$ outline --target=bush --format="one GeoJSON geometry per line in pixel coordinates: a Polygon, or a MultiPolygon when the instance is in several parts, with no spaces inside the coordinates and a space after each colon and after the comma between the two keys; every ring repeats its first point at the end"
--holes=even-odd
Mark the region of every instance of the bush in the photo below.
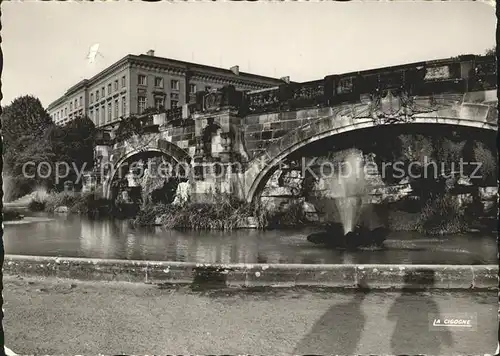
{"type": "Polygon", "coordinates": [[[388,215],[388,226],[391,230],[396,231],[414,231],[418,230],[418,225],[420,217],[420,213],[411,213],[403,211],[395,210],[397,211],[390,211],[388,215]]]}
{"type": "Polygon", "coordinates": [[[212,203],[191,203],[183,205],[148,204],[139,213],[133,221],[133,225],[138,226],[145,226],[155,224],[158,217],[159,223],[166,228],[177,229],[212,230],[231,230],[237,228],[249,217],[256,217],[260,227],[265,226],[265,217],[261,214],[257,215],[259,209],[255,206],[224,195],[220,195],[213,198],[216,200],[212,203]]]}
{"type": "Polygon", "coordinates": [[[28,209],[31,211],[44,211],[45,209],[45,201],[41,201],[33,199],[28,205],[28,209]]]}
{"type": "Polygon", "coordinates": [[[266,222],[266,226],[271,228],[282,227],[294,227],[303,225],[308,223],[308,221],[301,202],[293,202],[287,207],[283,211],[269,212],[264,212],[262,219],[266,222]]]}
{"type": "Polygon", "coordinates": [[[38,196],[34,197],[29,206],[30,210],[37,211],[43,210],[50,213],[53,213],[57,207],[64,206],[68,208],[70,213],[83,214],[95,214],[101,212],[106,205],[106,200],[102,199],[95,199],[94,193],[76,193],[61,192],[57,193],[52,193],[42,197],[38,196]]]}
{"type": "Polygon", "coordinates": [[[60,192],[58,193],[53,193],[48,195],[45,201],[45,211],[50,212],[54,212],[56,208],[62,206],[66,206],[69,210],[76,202],[78,196],[74,194],[65,192],[60,192]]]}
{"type": "Polygon", "coordinates": [[[440,235],[458,233],[463,231],[467,228],[463,213],[454,197],[449,195],[441,195],[427,201],[424,205],[417,224],[417,228],[419,232],[430,235],[440,235]]]}

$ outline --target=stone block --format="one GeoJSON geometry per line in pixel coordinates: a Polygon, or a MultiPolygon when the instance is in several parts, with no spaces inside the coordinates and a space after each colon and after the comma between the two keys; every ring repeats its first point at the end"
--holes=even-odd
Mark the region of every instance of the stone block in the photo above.
{"type": "Polygon", "coordinates": [[[278,130],[273,131],[273,138],[279,138],[285,135],[288,132],[285,130],[280,129],[278,130]]]}
{"type": "Polygon", "coordinates": [[[318,117],[324,117],[331,116],[333,113],[333,109],[330,107],[323,107],[318,109],[318,117]]]}
{"type": "Polygon", "coordinates": [[[340,265],[334,267],[330,265],[323,268],[320,266],[301,269],[296,278],[296,285],[309,286],[339,287],[343,288],[348,287],[355,288],[357,284],[355,269],[353,266],[345,265],[340,265]]]}
{"type": "Polygon", "coordinates": [[[284,126],[283,128],[290,131],[295,129],[301,126],[301,120],[290,120],[292,121],[288,121],[284,122],[284,126]]]}
{"type": "Polygon", "coordinates": [[[276,130],[281,129],[285,127],[282,121],[277,122],[271,123],[270,124],[270,129],[272,130],[276,130]]]}
{"type": "Polygon", "coordinates": [[[472,282],[474,288],[483,289],[497,289],[499,284],[499,276],[497,267],[493,266],[471,266],[471,274],[473,274],[473,284],[472,282]]]}
{"type": "Polygon", "coordinates": [[[280,121],[296,120],[297,118],[297,111],[290,111],[286,112],[282,112],[280,116],[279,117],[280,121]]]}
{"type": "Polygon", "coordinates": [[[317,118],[318,116],[318,109],[307,109],[305,110],[301,110],[297,111],[297,118],[300,119],[307,119],[312,118],[310,117],[317,118]]]}
{"type": "Polygon", "coordinates": [[[272,123],[272,122],[276,122],[280,120],[280,113],[271,113],[266,117],[268,117],[267,122],[272,123]]]}
{"type": "Polygon", "coordinates": [[[147,278],[146,282],[156,284],[165,283],[186,284],[190,284],[195,280],[195,275],[194,266],[180,266],[180,267],[166,263],[151,263],[147,268],[147,278]]]}
{"type": "Polygon", "coordinates": [[[251,133],[247,133],[245,134],[245,138],[246,142],[253,141],[258,141],[262,139],[262,132],[253,132],[251,133]]]}
{"type": "Polygon", "coordinates": [[[270,115],[268,114],[263,114],[259,116],[259,123],[262,124],[263,124],[271,122],[270,115]]]}
{"type": "Polygon", "coordinates": [[[258,115],[254,115],[256,116],[249,116],[244,119],[244,123],[247,125],[259,124],[260,122],[260,116],[258,115]]]}
{"type": "Polygon", "coordinates": [[[261,137],[262,140],[270,140],[272,137],[272,131],[263,131],[261,137]]]}
{"type": "Polygon", "coordinates": [[[263,130],[263,125],[261,124],[252,124],[250,125],[246,125],[245,130],[246,133],[257,132],[259,132],[263,130]]]}
{"type": "Polygon", "coordinates": [[[190,140],[194,140],[194,134],[192,133],[186,133],[182,135],[181,136],[181,140],[185,140],[188,141],[190,140]]]}
{"type": "Polygon", "coordinates": [[[246,269],[245,287],[250,287],[273,286],[295,286],[297,272],[293,270],[281,269],[265,268],[265,266],[253,266],[246,269]]]}

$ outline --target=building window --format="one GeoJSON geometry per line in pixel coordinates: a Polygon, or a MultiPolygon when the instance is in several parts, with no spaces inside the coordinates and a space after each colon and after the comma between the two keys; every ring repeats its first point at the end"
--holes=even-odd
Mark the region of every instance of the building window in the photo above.
{"type": "Polygon", "coordinates": [[[74,108],[76,109],[78,105],[78,101],[76,97],[74,101],[74,108]]]}
{"type": "Polygon", "coordinates": [[[155,98],[155,108],[158,110],[162,109],[163,107],[164,109],[164,98],[162,97],[158,97],[160,98],[155,98]]]}
{"type": "Polygon", "coordinates": [[[124,76],[122,76],[121,81],[121,86],[124,87],[126,86],[126,77],[124,76]]]}
{"type": "Polygon", "coordinates": [[[97,89],[96,94],[96,101],[100,100],[99,99],[99,92],[97,89]]]}
{"type": "Polygon", "coordinates": [[[114,91],[117,91],[118,89],[118,80],[115,80],[114,83],[114,91]]]}
{"type": "Polygon", "coordinates": [[[171,100],[171,109],[176,108],[178,105],[178,101],[174,100],[171,100]]]}
{"type": "Polygon", "coordinates": [[[83,105],[83,98],[84,97],[80,96],[79,101],[79,106],[82,107],[83,105]]]}
{"type": "Polygon", "coordinates": [[[105,95],[105,89],[103,86],[101,89],[101,95],[104,99],[105,95]]]}
{"type": "Polygon", "coordinates": [[[108,95],[112,94],[111,93],[111,83],[109,83],[107,88],[108,90],[108,95]]]}
{"type": "Polygon", "coordinates": [[[108,103],[107,118],[107,122],[110,122],[111,121],[112,113],[112,106],[111,102],[108,103]]]}
{"type": "Polygon", "coordinates": [[[94,99],[94,95],[95,94],[91,93],[90,98],[90,103],[93,103],[94,99]]]}
{"type": "Polygon", "coordinates": [[[146,108],[146,97],[142,96],[139,96],[138,99],[138,113],[141,114],[146,108]]]}
{"type": "Polygon", "coordinates": [[[67,116],[67,108],[65,108],[64,115],[65,116],[67,116]]]}
{"type": "Polygon", "coordinates": [[[192,94],[196,93],[196,84],[190,84],[190,93],[192,94]]]}
{"type": "Polygon", "coordinates": [[[103,105],[102,104],[101,111],[101,125],[104,125],[106,121],[105,119],[106,119],[105,113],[106,114],[105,110],[105,106],[103,105]]]}
{"type": "Polygon", "coordinates": [[[171,80],[171,89],[174,90],[179,90],[179,81],[177,80],[171,80]]]}
{"type": "Polygon", "coordinates": [[[70,106],[68,107],[70,107],[70,111],[72,111],[73,107],[73,102],[70,102],[70,106]]]}
{"type": "Polygon", "coordinates": [[[115,100],[114,113],[114,118],[118,118],[119,114],[119,103],[118,99],[115,100]]]}
{"type": "Polygon", "coordinates": [[[96,107],[95,112],[95,125],[98,126],[99,126],[100,122],[99,119],[100,121],[99,112],[99,107],[96,107]]]}
{"type": "Polygon", "coordinates": [[[126,97],[122,97],[122,116],[125,117],[126,115],[126,97]]]}
{"type": "Polygon", "coordinates": [[[146,82],[146,76],[144,75],[138,75],[138,84],[140,85],[144,85],[148,84],[146,82]]]}
{"type": "Polygon", "coordinates": [[[163,88],[163,78],[159,77],[155,77],[155,87],[162,88],[163,88]]]}
{"type": "Polygon", "coordinates": [[[90,113],[90,117],[91,119],[94,123],[95,125],[95,119],[93,110],[90,110],[89,113],[90,113]]]}

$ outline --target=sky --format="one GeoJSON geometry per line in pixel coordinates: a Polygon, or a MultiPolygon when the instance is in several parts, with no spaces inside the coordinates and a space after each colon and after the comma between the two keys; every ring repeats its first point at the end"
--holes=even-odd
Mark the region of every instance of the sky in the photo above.
{"type": "Polygon", "coordinates": [[[159,56],[229,68],[234,65],[240,65],[240,71],[275,77],[290,76],[294,82],[320,79],[327,75],[454,56],[461,54],[481,54],[495,45],[496,20],[494,7],[485,3],[468,1],[434,2],[245,2],[166,2],[152,3],[130,2],[2,2],[2,45],[4,60],[2,79],[3,105],[7,105],[16,97],[28,94],[38,97],[45,108],[80,80],[91,77],[128,54],[141,54],[151,49],[159,56]],[[87,56],[90,47],[97,42],[100,54],[94,63],[89,63],[87,56]]]}

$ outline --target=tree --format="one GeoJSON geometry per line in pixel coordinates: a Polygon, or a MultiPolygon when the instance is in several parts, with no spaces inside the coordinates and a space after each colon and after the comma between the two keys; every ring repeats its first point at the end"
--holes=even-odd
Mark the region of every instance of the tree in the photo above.
{"type": "MultiPolygon", "coordinates": [[[[70,168],[69,175],[64,179],[75,182],[77,177],[78,172],[91,170],[94,163],[94,153],[96,130],[94,123],[87,117],[78,117],[63,127],[57,126],[53,127],[48,130],[46,135],[54,154],[54,161],[61,162],[66,162],[70,168]]],[[[62,187],[63,182],[59,181],[58,189],[62,187]]]]}
{"type": "Polygon", "coordinates": [[[493,48],[490,48],[485,51],[485,55],[496,55],[496,47],[491,47],[493,48]]]}
{"type": "Polygon", "coordinates": [[[38,185],[51,186],[50,177],[45,178],[41,178],[39,174],[32,176],[31,172],[23,173],[23,168],[28,163],[33,167],[42,162],[52,162],[53,156],[52,150],[49,143],[46,139],[45,132],[54,125],[47,111],[43,108],[39,99],[29,95],[17,98],[9,105],[3,108],[1,117],[3,136],[4,170],[6,174],[12,181],[10,192],[5,192],[11,200],[28,193],[38,185]]]}
{"type": "Polygon", "coordinates": [[[92,168],[94,155],[95,127],[92,121],[86,117],[77,118],[64,127],[55,125],[38,99],[32,96],[24,96],[14,100],[10,105],[6,107],[1,117],[4,131],[4,165],[6,173],[14,182],[12,191],[9,193],[11,200],[31,192],[36,187],[41,185],[51,190],[59,182],[59,189],[66,180],[76,181],[77,171],[88,170],[92,168]],[[70,168],[67,177],[62,177],[66,171],[56,172],[55,168],[60,162],[65,162],[70,168]],[[60,179],[55,179],[58,173],[60,179]]]}
{"type": "Polygon", "coordinates": [[[42,137],[46,129],[54,125],[50,116],[44,108],[38,98],[30,95],[26,95],[15,99],[12,103],[4,108],[1,116],[5,150],[14,149],[21,149],[30,145],[34,141],[42,137]]]}

